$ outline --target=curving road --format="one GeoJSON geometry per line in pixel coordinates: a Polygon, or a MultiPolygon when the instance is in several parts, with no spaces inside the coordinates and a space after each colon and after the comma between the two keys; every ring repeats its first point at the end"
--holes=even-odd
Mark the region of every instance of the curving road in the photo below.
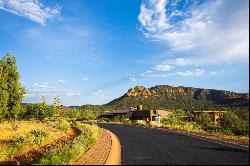
{"type": "Polygon", "coordinates": [[[181,134],[164,131],[153,129],[138,127],[127,126],[123,125],[107,124],[97,124],[101,127],[109,130],[115,134],[119,139],[122,146],[122,164],[127,165],[159,165],[174,164],[179,165],[210,164],[243,165],[249,165],[249,151],[231,147],[224,145],[219,144],[211,141],[199,139],[194,137],[186,136],[181,134]]]}

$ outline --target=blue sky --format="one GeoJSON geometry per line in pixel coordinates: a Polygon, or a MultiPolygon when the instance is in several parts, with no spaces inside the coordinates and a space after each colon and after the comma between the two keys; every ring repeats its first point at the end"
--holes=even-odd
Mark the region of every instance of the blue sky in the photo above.
{"type": "Polygon", "coordinates": [[[238,92],[249,92],[249,0],[210,0],[204,1],[180,0],[176,1],[164,0],[97,0],[60,0],[56,1],[38,0],[0,0],[0,58],[9,51],[16,57],[21,77],[21,81],[27,90],[24,102],[39,102],[40,96],[44,95],[50,104],[53,97],[60,96],[63,105],[104,104],[124,94],[128,89],[138,85],[149,87],[157,85],[188,86],[204,88],[220,89],[238,92]]]}

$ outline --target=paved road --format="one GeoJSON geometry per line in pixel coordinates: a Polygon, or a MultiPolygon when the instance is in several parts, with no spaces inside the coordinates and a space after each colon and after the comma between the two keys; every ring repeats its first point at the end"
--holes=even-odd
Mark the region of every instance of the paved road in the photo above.
{"type": "Polygon", "coordinates": [[[213,142],[179,134],[170,132],[138,127],[110,124],[99,124],[99,126],[107,129],[116,134],[120,141],[122,146],[122,164],[129,165],[134,164],[139,165],[174,164],[180,165],[195,164],[215,164],[238,165],[249,165],[249,151],[242,150],[223,145],[218,144],[213,142]]]}

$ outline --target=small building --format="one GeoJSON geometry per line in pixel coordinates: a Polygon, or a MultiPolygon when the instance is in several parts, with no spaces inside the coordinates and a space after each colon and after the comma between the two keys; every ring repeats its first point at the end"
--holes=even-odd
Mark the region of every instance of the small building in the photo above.
{"type": "Polygon", "coordinates": [[[135,121],[141,121],[141,120],[149,122],[151,121],[155,121],[156,116],[157,117],[159,117],[163,118],[168,116],[171,112],[163,110],[143,110],[142,105],[138,105],[137,108],[137,109],[130,108],[132,109],[116,111],[108,112],[102,114],[101,113],[99,117],[109,118],[113,118],[119,115],[122,115],[131,114],[130,120],[135,121]]]}
{"type": "Polygon", "coordinates": [[[110,118],[111,119],[117,117],[115,116],[125,115],[129,114],[133,112],[133,110],[129,109],[127,110],[122,110],[118,111],[106,112],[103,113],[98,116],[100,118],[110,118]]]}

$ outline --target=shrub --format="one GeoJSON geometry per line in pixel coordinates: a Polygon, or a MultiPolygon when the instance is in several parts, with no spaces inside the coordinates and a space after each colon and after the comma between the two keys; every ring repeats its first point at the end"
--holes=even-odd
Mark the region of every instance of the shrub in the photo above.
{"type": "Polygon", "coordinates": [[[224,113],[224,115],[220,123],[221,123],[222,129],[225,130],[230,130],[233,134],[238,135],[244,135],[249,134],[249,124],[243,121],[242,123],[242,121],[234,112],[230,111],[226,112],[228,113],[224,113]]]}
{"type": "Polygon", "coordinates": [[[45,141],[45,137],[46,139],[48,135],[48,133],[40,130],[34,130],[32,131],[31,132],[31,133],[34,137],[33,142],[40,145],[41,144],[45,141]]]}
{"type": "Polygon", "coordinates": [[[150,124],[151,127],[158,127],[158,123],[154,122],[156,121],[151,121],[150,124]]]}
{"type": "Polygon", "coordinates": [[[104,118],[104,117],[98,120],[101,122],[110,122],[111,121],[110,118],[104,118]]]}
{"type": "Polygon", "coordinates": [[[40,130],[32,130],[31,132],[23,136],[21,136],[16,139],[16,143],[24,144],[28,144],[32,143],[35,144],[39,144],[39,145],[43,143],[44,143],[45,139],[47,138],[49,134],[47,132],[40,130]]]}
{"type": "Polygon", "coordinates": [[[249,107],[248,109],[244,108],[246,109],[241,108],[243,109],[239,109],[235,111],[235,113],[240,119],[249,123],[249,107]]]}
{"type": "Polygon", "coordinates": [[[171,129],[187,131],[196,131],[200,130],[200,126],[195,122],[188,122],[184,120],[183,121],[183,116],[187,115],[186,114],[183,110],[177,110],[172,113],[172,114],[167,117],[162,119],[162,127],[171,129]]]}
{"type": "Polygon", "coordinates": [[[16,121],[12,121],[11,123],[11,127],[13,131],[16,131],[18,128],[18,123],[16,121]]]}
{"type": "Polygon", "coordinates": [[[56,127],[65,132],[68,132],[70,129],[70,123],[67,121],[63,119],[60,119],[58,122],[56,127]]]}
{"type": "Polygon", "coordinates": [[[80,111],[80,119],[83,120],[92,120],[96,119],[97,114],[93,111],[95,110],[89,109],[82,109],[78,110],[80,111]]]}
{"type": "Polygon", "coordinates": [[[68,112],[68,114],[69,118],[78,119],[79,119],[80,115],[80,113],[78,109],[73,108],[72,110],[71,108],[68,112]]]}
{"type": "Polygon", "coordinates": [[[196,121],[198,125],[200,125],[202,129],[204,129],[206,131],[216,131],[220,130],[220,125],[213,122],[211,117],[208,114],[204,113],[202,114],[198,117],[196,121]]]}
{"type": "Polygon", "coordinates": [[[147,122],[144,120],[140,120],[142,121],[138,121],[132,122],[132,124],[142,126],[147,126],[147,122]]]}
{"type": "Polygon", "coordinates": [[[21,136],[17,137],[13,145],[9,148],[8,155],[10,157],[14,156],[18,151],[23,149],[25,146],[30,145],[30,146],[35,145],[41,145],[45,143],[45,141],[49,134],[47,132],[39,130],[33,130],[31,132],[21,136]]]}

